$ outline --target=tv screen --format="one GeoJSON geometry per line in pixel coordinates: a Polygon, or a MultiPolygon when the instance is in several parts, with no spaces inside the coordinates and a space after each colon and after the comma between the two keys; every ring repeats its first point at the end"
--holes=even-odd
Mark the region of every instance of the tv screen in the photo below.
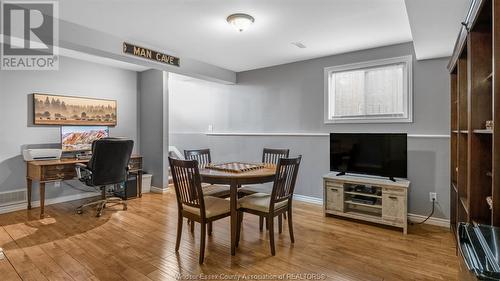
{"type": "Polygon", "coordinates": [[[330,170],[345,173],[351,173],[366,174],[387,177],[392,177],[407,178],[407,134],[379,134],[335,133],[330,134],[330,135],[330,170]]]}
{"type": "Polygon", "coordinates": [[[92,142],[99,139],[109,136],[109,130],[107,126],[61,126],[61,140],[63,153],[64,152],[90,151],[92,148],[92,142]]]}

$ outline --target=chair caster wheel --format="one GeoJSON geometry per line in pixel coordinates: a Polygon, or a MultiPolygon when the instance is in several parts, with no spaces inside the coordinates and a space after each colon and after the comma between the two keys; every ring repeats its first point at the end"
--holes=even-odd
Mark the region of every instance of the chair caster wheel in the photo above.
{"type": "Polygon", "coordinates": [[[76,210],[76,214],[80,214],[79,215],[83,214],[83,210],[76,210]]]}
{"type": "Polygon", "coordinates": [[[124,205],[123,208],[124,212],[125,211],[128,209],[127,205],[124,205]]]}
{"type": "Polygon", "coordinates": [[[101,217],[102,213],[100,212],[96,214],[96,217],[101,217]]]}

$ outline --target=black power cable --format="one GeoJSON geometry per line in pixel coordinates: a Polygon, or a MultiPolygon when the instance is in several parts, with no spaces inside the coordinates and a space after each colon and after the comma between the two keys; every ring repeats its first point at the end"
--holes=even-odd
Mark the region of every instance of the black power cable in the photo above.
{"type": "Polygon", "coordinates": [[[413,223],[413,222],[409,224],[412,225],[422,224],[424,223],[434,214],[435,208],[435,198],[433,198],[432,201],[432,210],[430,214],[428,215],[426,219],[421,222],[413,223]]]}

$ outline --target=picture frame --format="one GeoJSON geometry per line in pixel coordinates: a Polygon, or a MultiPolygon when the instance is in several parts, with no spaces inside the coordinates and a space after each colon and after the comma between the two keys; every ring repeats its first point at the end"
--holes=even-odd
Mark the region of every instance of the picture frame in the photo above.
{"type": "Polygon", "coordinates": [[[46,125],[101,126],[117,126],[117,101],[113,100],[93,98],[73,96],[58,95],[38,93],[33,93],[33,125],[46,125]]]}

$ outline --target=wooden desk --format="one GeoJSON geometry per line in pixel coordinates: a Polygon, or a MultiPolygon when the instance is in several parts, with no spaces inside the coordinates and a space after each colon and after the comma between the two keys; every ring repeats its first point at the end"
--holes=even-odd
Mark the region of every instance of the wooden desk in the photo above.
{"type": "Polygon", "coordinates": [[[274,181],[276,170],[276,165],[265,165],[265,168],[239,173],[228,172],[208,169],[200,169],[200,175],[202,179],[202,182],[213,184],[221,184],[230,185],[230,195],[231,217],[231,255],[235,255],[236,243],[237,217],[237,202],[238,198],[237,193],[238,188],[245,184],[260,184],[274,181]]]}
{"type": "MultiPolygon", "coordinates": [[[[44,218],[45,192],[45,183],[57,182],[74,179],[76,177],[75,164],[78,163],[86,163],[90,160],[74,159],[62,159],[58,160],[45,160],[27,161],[27,193],[28,209],[31,209],[31,198],[33,181],[39,181],[40,197],[40,218],[44,218]]],[[[137,193],[140,198],[142,195],[142,156],[138,155],[132,155],[129,164],[129,173],[137,175],[137,193]]]]}

